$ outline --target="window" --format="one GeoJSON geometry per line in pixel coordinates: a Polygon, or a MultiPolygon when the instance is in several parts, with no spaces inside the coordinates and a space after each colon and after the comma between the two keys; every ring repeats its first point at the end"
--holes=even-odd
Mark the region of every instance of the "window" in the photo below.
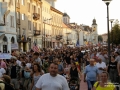
{"type": "Polygon", "coordinates": [[[28,12],[30,12],[30,3],[28,3],[28,12]]]}
{"type": "Polygon", "coordinates": [[[14,16],[10,16],[10,18],[11,24],[10,22],[11,25],[9,26],[14,27],[14,16]]]}
{"type": "Polygon", "coordinates": [[[41,24],[39,24],[39,30],[41,30],[41,24]]]}
{"type": "Polygon", "coordinates": [[[21,4],[24,5],[25,5],[25,0],[21,0],[21,4]]]}
{"type": "Polygon", "coordinates": [[[34,22],[33,25],[33,30],[37,30],[37,23],[34,22]]]}
{"type": "Polygon", "coordinates": [[[33,13],[36,13],[36,6],[33,5],[33,13]]]}
{"type": "Polygon", "coordinates": [[[20,19],[20,12],[17,12],[17,19],[20,19]]]}
{"type": "Polygon", "coordinates": [[[31,30],[31,21],[28,21],[28,30],[31,30]]]}
{"type": "Polygon", "coordinates": [[[38,8],[38,14],[40,14],[40,8],[38,8]]]}
{"type": "Polygon", "coordinates": [[[25,14],[22,14],[22,20],[25,20],[25,14]]]}

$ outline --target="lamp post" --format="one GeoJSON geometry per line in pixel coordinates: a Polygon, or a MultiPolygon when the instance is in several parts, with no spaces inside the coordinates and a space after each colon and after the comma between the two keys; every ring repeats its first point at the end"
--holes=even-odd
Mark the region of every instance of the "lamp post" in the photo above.
{"type": "Polygon", "coordinates": [[[113,35],[112,28],[112,24],[114,20],[115,19],[111,19],[109,20],[111,23],[111,30],[112,38],[111,36],[112,41],[111,39],[112,43],[112,50],[113,48],[113,35]]]}
{"type": "Polygon", "coordinates": [[[46,23],[45,22],[53,19],[52,18],[44,20],[43,24],[44,22],[44,51],[45,49],[45,25],[46,23]]]}
{"type": "Polygon", "coordinates": [[[104,1],[107,6],[107,25],[108,37],[108,58],[110,62],[110,39],[109,26],[109,5],[112,0],[101,0],[104,1]]]}

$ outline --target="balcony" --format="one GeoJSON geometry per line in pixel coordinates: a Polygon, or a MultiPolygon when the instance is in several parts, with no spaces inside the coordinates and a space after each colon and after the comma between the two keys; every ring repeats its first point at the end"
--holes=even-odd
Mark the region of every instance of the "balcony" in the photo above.
{"type": "Polygon", "coordinates": [[[34,36],[40,35],[40,30],[34,30],[33,33],[34,31],[34,36]]]}
{"type": "Polygon", "coordinates": [[[56,35],[56,40],[61,40],[63,37],[63,35],[56,35]]]}
{"type": "Polygon", "coordinates": [[[16,3],[16,8],[20,8],[20,3],[16,3]]]}
{"type": "Polygon", "coordinates": [[[41,15],[37,13],[33,13],[33,19],[35,20],[39,20],[40,16],[41,15]]]}
{"type": "Polygon", "coordinates": [[[17,25],[20,25],[20,19],[17,19],[17,25]]]}

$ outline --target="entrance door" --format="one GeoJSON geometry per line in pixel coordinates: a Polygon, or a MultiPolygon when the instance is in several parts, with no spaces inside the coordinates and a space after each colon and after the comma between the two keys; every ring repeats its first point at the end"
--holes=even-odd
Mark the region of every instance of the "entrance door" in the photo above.
{"type": "Polygon", "coordinates": [[[7,53],[7,45],[3,45],[3,53],[7,53]]]}
{"type": "Polygon", "coordinates": [[[26,43],[23,43],[23,51],[26,52],[26,43]]]}

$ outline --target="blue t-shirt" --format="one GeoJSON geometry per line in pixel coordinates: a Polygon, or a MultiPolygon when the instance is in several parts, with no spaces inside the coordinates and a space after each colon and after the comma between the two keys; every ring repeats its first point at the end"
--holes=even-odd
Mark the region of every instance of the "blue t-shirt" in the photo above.
{"type": "Polygon", "coordinates": [[[87,65],[84,72],[85,73],[87,77],[86,80],[95,81],[97,80],[97,75],[99,72],[98,73],[98,68],[95,66],[93,66],[87,65]]]}

